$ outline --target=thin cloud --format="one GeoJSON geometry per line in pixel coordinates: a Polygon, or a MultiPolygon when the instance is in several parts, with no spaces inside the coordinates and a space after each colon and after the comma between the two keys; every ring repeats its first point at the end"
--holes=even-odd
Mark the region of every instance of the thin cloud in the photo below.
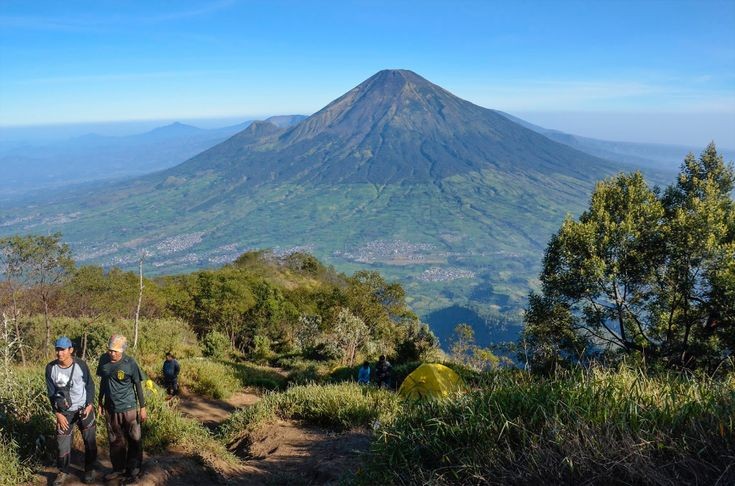
{"type": "Polygon", "coordinates": [[[42,84],[99,82],[114,81],[130,81],[171,78],[196,77],[213,76],[227,74],[232,74],[236,72],[232,70],[203,70],[199,71],[170,71],[135,73],[122,73],[91,75],[67,76],[27,79],[19,80],[12,84],[42,84]]]}
{"type": "Polygon", "coordinates": [[[155,15],[83,15],[71,17],[23,16],[0,15],[0,27],[7,29],[39,30],[48,31],[77,32],[107,32],[110,27],[128,27],[132,25],[161,23],[204,16],[214,12],[224,10],[235,4],[235,0],[222,0],[218,2],[210,3],[202,7],[176,11],[155,15]]]}
{"type": "Polygon", "coordinates": [[[583,81],[561,80],[511,80],[503,83],[486,84],[480,89],[476,88],[464,93],[458,91],[458,95],[463,95],[483,106],[502,109],[546,109],[595,110],[615,108],[637,111],[649,109],[654,106],[660,109],[667,109],[677,111],[735,111],[735,97],[730,90],[720,90],[703,93],[694,86],[687,86],[629,81],[583,81]]]}

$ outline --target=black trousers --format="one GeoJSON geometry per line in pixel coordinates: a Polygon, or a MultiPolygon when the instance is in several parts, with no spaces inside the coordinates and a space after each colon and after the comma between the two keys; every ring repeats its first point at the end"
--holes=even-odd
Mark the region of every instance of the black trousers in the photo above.
{"type": "Polygon", "coordinates": [[[164,385],[169,395],[178,395],[178,377],[172,377],[164,376],[164,385]]]}
{"type": "Polygon", "coordinates": [[[85,450],[85,471],[93,470],[97,456],[96,431],[96,418],[94,409],[84,418],[82,418],[84,408],[73,412],[62,412],[68,422],[68,426],[66,430],[61,430],[57,425],[57,440],[58,448],[57,465],[60,471],[64,472],[68,472],[70,460],[70,456],[72,441],[72,436],[75,424],[79,429],[83,439],[85,450]]]}

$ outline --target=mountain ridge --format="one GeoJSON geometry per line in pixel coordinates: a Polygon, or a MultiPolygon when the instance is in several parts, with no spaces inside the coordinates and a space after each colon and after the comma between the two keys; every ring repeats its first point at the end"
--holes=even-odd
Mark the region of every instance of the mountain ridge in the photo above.
{"type": "Polygon", "coordinates": [[[446,315],[435,311],[457,307],[489,310],[485,320],[504,329],[477,331],[479,337],[506,336],[520,324],[520,312],[529,290],[535,286],[544,245],[566,215],[582,211],[595,181],[628,167],[584,154],[523,127],[496,112],[461,99],[410,71],[386,70],[373,75],[295,126],[281,127],[266,121],[254,123],[217,145],[172,168],[95,191],[89,190],[12,218],[0,209],[0,232],[6,233],[30,226],[41,231],[63,231],[81,261],[132,267],[144,251],[149,265],[159,272],[175,272],[230,262],[241,252],[258,247],[308,251],[345,272],[369,267],[405,284],[412,306],[421,315],[446,315]]]}

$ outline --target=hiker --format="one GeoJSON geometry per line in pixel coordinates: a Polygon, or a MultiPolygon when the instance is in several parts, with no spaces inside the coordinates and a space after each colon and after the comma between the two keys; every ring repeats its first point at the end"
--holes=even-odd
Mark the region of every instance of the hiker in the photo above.
{"type": "Polygon", "coordinates": [[[392,366],[386,359],[385,355],[381,355],[378,362],[375,367],[376,375],[377,386],[379,387],[389,388],[390,386],[391,370],[392,366]]]}
{"type": "Polygon", "coordinates": [[[367,359],[363,364],[358,371],[358,384],[364,385],[368,385],[370,381],[370,376],[371,370],[367,359]]]}
{"type": "Polygon", "coordinates": [[[69,474],[70,455],[74,425],[76,424],[82,435],[85,451],[85,471],[83,479],[85,483],[92,483],[96,479],[95,464],[97,456],[95,411],[94,407],[95,385],[86,362],[73,356],[74,350],[71,340],[65,336],[61,336],[55,342],[56,359],[47,364],[45,371],[45,377],[48,396],[56,419],[56,429],[58,450],[57,455],[58,474],[53,484],[59,486],[63,484],[69,474]]]}
{"type": "Polygon", "coordinates": [[[171,352],[167,352],[162,369],[164,381],[164,385],[169,396],[174,396],[178,394],[178,377],[180,370],[180,365],[171,352]]]}
{"type": "Polygon", "coordinates": [[[135,481],[139,475],[142,464],[143,451],[141,429],[141,423],[146,421],[147,417],[143,387],[145,376],[134,359],[126,354],[127,340],[123,335],[113,335],[108,341],[108,352],[101,356],[96,374],[100,377],[99,412],[105,415],[108,432],[110,453],[113,471],[105,476],[105,480],[115,480],[124,476],[126,481],[135,481]]]}

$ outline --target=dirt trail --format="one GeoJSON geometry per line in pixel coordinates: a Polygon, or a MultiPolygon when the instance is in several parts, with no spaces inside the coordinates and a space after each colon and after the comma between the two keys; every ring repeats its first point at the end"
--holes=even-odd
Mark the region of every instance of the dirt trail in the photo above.
{"type": "Polygon", "coordinates": [[[208,428],[214,428],[220,424],[230,416],[236,409],[255,404],[259,399],[259,395],[246,391],[234,393],[228,400],[222,400],[212,399],[191,394],[184,394],[179,398],[177,407],[186,415],[199,421],[208,428]]]}
{"type": "MultiPolygon", "coordinates": [[[[359,430],[336,432],[291,421],[281,421],[263,427],[252,435],[247,442],[242,441],[234,446],[234,452],[242,459],[242,463],[234,467],[229,467],[219,476],[180,450],[173,448],[161,454],[144,457],[143,475],[134,484],[147,486],[160,485],[184,486],[218,484],[263,486],[278,484],[301,485],[320,485],[339,484],[346,472],[357,470],[361,463],[361,453],[368,450],[370,439],[368,431],[359,430]]],[[[186,415],[197,420],[210,429],[214,429],[239,408],[254,405],[260,398],[254,393],[246,390],[235,394],[227,400],[210,399],[191,394],[185,394],[177,399],[176,406],[186,415]]],[[[79,465],[83,464],[82,445],[76,436],[72,460],[72,473],[64,486],[79,486],[84,484],[81,480],[83,473],[79,465]]],[[[101,468],[96,484],[114,486],[121,483],[103,481],[102,476],[112,470],[106,444],[99,443],[99,460],[101,468]]],[[[56,468],[46,467],[37,475],[36,484],[51,484],[55,476],[56,468]]]]}

